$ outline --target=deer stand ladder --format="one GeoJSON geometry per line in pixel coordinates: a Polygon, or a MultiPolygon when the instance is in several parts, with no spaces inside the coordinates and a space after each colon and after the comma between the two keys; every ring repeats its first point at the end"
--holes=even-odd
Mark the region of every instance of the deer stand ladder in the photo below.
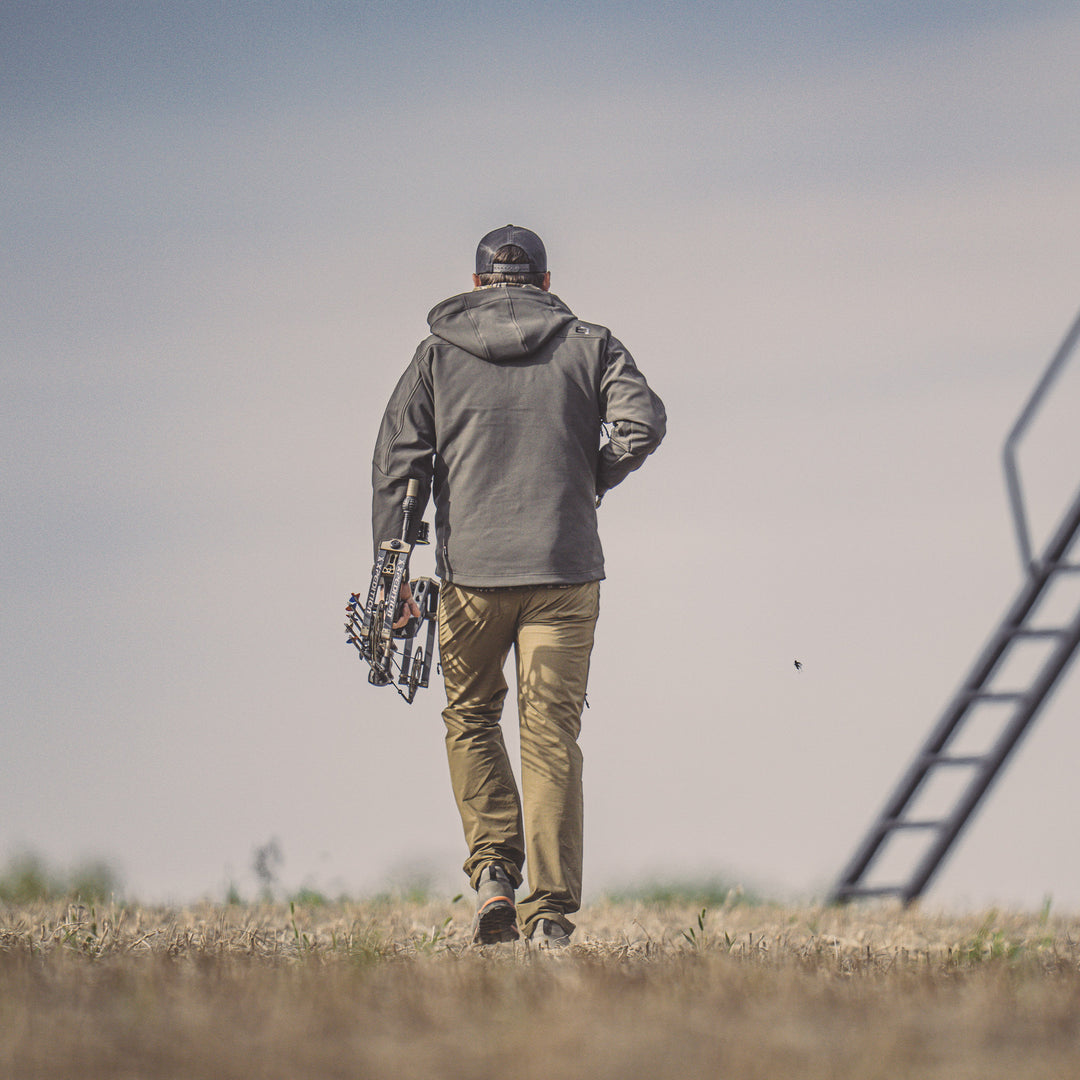
{"type": "Polygon", "coordinates": [[[1080,602],[1063,618],[1058,613],[1050,623],[1044,621],[1050,595],[1066,577],[1080,577],[1080,544],[1073,545],[1080,533],[1080,490],[1076,495],[1040,556],[1033,556],[1016,459],[1017,443],[1080,339],[1080,320],[1078,316],[1007,437],[1003,452],[1006,481],[1025,577],[1022,587],[835,884],[828,899],[835,904],[863,897],[897,897],[908,905],[922,894],[1068,667],[1080,643],[1080,602]],[[920,837],[916,857],[901,879],[882,884],[870,884],[876,864],[899,834],[920,837]],[[944,773],[952,774],[951,807],[923,818],[916,810],[920,795],[944,773]],[[1018,684],[1001,683],[1009,671],[1009,658],[1022,646],[1038,645],[1036,660],[1018,684]],[[963,752],[964,731],[980,727],[994,730],[993,738],[976,753],[963,752]]]}

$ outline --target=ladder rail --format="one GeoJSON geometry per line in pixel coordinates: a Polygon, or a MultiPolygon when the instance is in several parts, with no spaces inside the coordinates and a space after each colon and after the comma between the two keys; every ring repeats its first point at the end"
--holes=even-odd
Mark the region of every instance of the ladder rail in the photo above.
{"type": "Polygon", "coordinates": [[[1022,566],[1026,574],[1033,568],[1033,553],[1017,459],[1018,445],[1064,366],[1071,356],[1080,337],[1080,312],[1074,321],[1011,429],[1005,441],[1002,453],[1007,493],[1012,514],[1022,566]]]}
{"type": "MultiPolygon", "coordinates": [[[[940,754],[977,698],[973,696],[985,685],[1013,640],[1012,628],[1020,625],[1039,600],[1051,574],[1046,571],[1028,577],[1016,598],[978,658],[882,808],[869,832],[841,874],[835,896],[840,888],[855,884],[863,875],[892,831],[888,822],[902,819],[904,811],[915,797],[933,766],[932,757],[940,754]]],[[[1080,498],[1075,506],[1080,527],[1080,498]]]]}

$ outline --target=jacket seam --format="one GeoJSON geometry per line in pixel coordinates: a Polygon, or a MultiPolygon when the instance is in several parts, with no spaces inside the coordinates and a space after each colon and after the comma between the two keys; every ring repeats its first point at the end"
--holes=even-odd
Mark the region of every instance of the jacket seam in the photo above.
{"type": "Polygon", "coordinates": [[[464,307],[464,311],[483,351],[483,359],[490,361],[494,360],[487,342],[482,333],[479,325],[470,306],[467,303],[464,307]]]}
{"type": "Polygon", "coordinates": [[[528,349],[525,337],[517,320],[515,309],[514,310],[513,296],[511,292],[507,291],[506,297],[509,310],[510,321],[517,333],[521,346],[528,356],[528,349]]]}
{"type": "Polygon", "coordinates": [[[396,424],[391,437],[387,442],[384,451],[383,463],[380,467],[380,471],[385,475],[389,476],[390,458],[392,449],[405,426],[405,419],[408,408],[412,401],[423,380],[419,370],[417,370],[416,380],[406,399],[403,403],[396,420],[396,424]]]}

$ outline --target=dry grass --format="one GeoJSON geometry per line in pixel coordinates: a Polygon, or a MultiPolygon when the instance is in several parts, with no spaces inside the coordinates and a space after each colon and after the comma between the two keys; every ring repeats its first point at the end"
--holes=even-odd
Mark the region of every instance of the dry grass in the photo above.
{"type": "Polygon", "coordinates": [[[578,944],[558,955],[518,945],[473,949],[466,942],[470,913],[465,901],[424,904],[378,902],[318,906],[199,906],[183,910],[38,904],[0,909],[0,1077],[94,1080],[258,1078],[577,1078],[856,1078],[1063,1078],[1080,1076],[1080,919],[997,913],[955,919],[883,908],[834,910],[746,907],[712,911],[628,904],[594,906],[581,914],[578,944]]]}

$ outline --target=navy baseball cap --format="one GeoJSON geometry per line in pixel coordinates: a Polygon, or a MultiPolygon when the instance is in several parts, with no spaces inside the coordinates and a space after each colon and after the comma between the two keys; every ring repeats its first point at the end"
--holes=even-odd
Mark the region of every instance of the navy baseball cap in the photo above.
{"type": "Polygon", "coordinates": [[[476,254],[476,271],[477,275],[486,273],[511,274],[544,273],[548,270],[545,246],[536,234],[527,229],[511,225],[487,233],[479,243],[476,254]],[[500,263],[494,261],[495,253],[505,245],[515,245],[527,252],[528,263],[500,263]]]}

